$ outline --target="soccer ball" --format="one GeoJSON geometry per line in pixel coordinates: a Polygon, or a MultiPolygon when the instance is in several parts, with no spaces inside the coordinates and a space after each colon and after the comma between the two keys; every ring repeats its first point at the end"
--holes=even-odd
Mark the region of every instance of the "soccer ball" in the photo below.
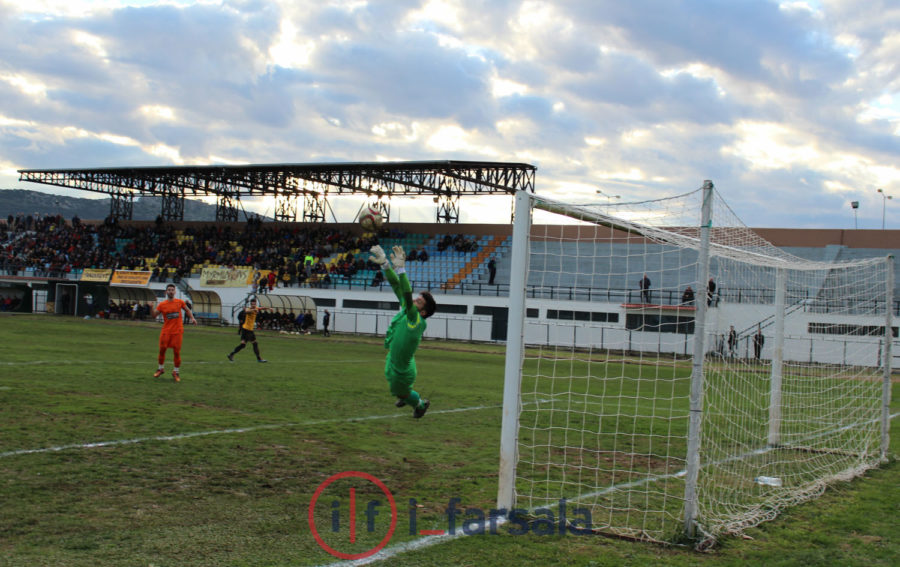
{"type": "Polygon", "coordinates": [[[362,228],[367,231],[374,231],[381,227],[383,223],[383,218],[376,208],[368,207],[360,214],[359,221],[362,228]]]}

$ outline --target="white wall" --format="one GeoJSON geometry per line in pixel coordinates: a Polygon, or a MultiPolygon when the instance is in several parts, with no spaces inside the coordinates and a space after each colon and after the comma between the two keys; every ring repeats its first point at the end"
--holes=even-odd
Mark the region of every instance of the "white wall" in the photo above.
{"type": "MultiPolygon", "coordinates": [[[[527,344],[603,349],[662,352],[689,355],[692,351],[693,335],[632,331],[625,329],[625,310],[619,303],[527,299],[526,308],[539,310],[539,318],[526,317],[525,338],[527,344]],[[551,320],[546,318],[547,309],[619,313],[619,321],[614,323],[551,320]]],[[[784,356],[786,361],[857,364],[867,366],[878,366],[882,340],[877,337],[857,337],[811,334],[807,332],[809,322],[826,322],[876,326],[884,325],[884,318],[810,313],[799,310],[786,317],[784,356]]],[[[427,338],[490,342],[492,318],[486,315],[473,315],[474,307],[507,307],[507,297],[435,294],[438,312],[428,320],[427,338]],[[440,305],[466,305],[466,314],[441,313],[440,305]]],[[[331,299],[337,304],[329,308],[332,314],[331,330],[339,332],[383,335],[396,312],[384,309],[359,309],[344,307],[344,301],[350,299],[373,301],[395,302],[396,298],[391,291],[294,288],[277,288],[273,293],[281,295],[302,295],[317,299],[331,299]]],[[[707,312],[707,330],[710,335],[725,335],[732,324],[738,332],[752,328],[773,314],[773,305],[721,303],[707,312]]],[[[224,319],[231,323],[231,307],[244,301],[251,288],[199,288],[199,279],[194,278],[189,282],[198,289],[218,292],[222,301],[224,319]]],[[[766,337],[762,358],[770,358],[774,344],[773,327],[763,330],[766,337]]],[[[749,356],[753,353],[747,335],[739,345],[738,356],[749,356]]],[[[319,305],[316,321],[320,330],[324,306],[319,305]]],[[[708,340],[708,351],[716,350],[716,340],[708,340]]]]}

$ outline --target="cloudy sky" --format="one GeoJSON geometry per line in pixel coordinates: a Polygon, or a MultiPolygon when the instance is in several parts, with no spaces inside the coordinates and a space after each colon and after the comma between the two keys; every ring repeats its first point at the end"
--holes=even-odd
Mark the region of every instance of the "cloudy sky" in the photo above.
{"type": "MultiPolygon", "coordinates": [[[[96,0],[0,0],[0,187],[50,191],[47,186],[18,182],[17,169],[441,159],[525,162],[536,165],[538,193],[579,202],[638,201],[689,192],[710,178],[734,211],[751,227],[854,228],[850,201],[859,201],[858,228],[881,228],[884,211],[887,228],[900,229],[900,8],[898,0],[548,0],[226,0],[212,1],[96,0]],[[887,202],[877,188],[896,198],[887,202]]],[[[462,202],[463,222],[508,221],[508,208],[498,217],[462,202]]],[[[404,210],[402,220],[434,219],[431,203],[404,210]]]]}

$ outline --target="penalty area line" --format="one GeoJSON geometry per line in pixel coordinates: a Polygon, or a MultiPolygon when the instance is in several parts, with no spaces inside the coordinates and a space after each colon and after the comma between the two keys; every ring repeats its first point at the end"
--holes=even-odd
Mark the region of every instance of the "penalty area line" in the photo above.
{"type": "MultiPolygon", "coordinates": [[[[304,421],[279,424],[267,424],[237,428],[233,428],[193,432],[171,435],[134,438],[63,445],[33,449],[22,449],[4,452],[0,453],[0,458],[5,458],[23,455],[58,452],[69,450],[124,446],[149,442],[161,442],[176,441],[200,437],[217,435],[250,433],[256,431],[282,429],[338,423],[349,423],[367,421],[409,418],[408,413],[399,414],[379,415],[304,421]]],[[[500,409],[501,405],[477,406],[430,411],[428,415],[435,415],[487,410],[488,409],[500,409]]]]}
{"type": "MultiPolygon", "coordinates": [[[[414,551],[451,541],[464,537],[468,537],[464,530],[460,529],[451,534],[430,535],[385,548],[365,558],[354,560],[340,561],[328,564],[319,565],[315,567],[331,567],[354,566],[366,565],[375,562],[388,560],[396,556],[407,552],[414,551]]],[[[496,523],[499,526],[505,524],[507,520],[505,516],[497,518],[496,523]]]]}

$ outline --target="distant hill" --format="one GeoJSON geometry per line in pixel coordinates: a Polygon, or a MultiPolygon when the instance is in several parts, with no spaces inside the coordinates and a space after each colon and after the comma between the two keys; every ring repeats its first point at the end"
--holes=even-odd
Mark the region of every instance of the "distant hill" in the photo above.
{"type": "MultiPolygon", "coordinates": [[[[110,198],[90,199],[49,194],[35,191],[15,189],[0,189],[0,218],[5,219],[11,214],[15,216],[20,213],[27,215],[61,214],[67,221],[76,215],[83,220],[102,220],[108,216],[110,211],[110,198]]],[[[133,204],[133,220],[154,220],[161,213],[161,197],[135,197],[133,204]]],[[[184,209],[184,221],[214,221],[216,216],[216,206],[195,200],[186,199],[184,209]]],[[[238,220],[245,220],[242,213],[238,220]]]]}

